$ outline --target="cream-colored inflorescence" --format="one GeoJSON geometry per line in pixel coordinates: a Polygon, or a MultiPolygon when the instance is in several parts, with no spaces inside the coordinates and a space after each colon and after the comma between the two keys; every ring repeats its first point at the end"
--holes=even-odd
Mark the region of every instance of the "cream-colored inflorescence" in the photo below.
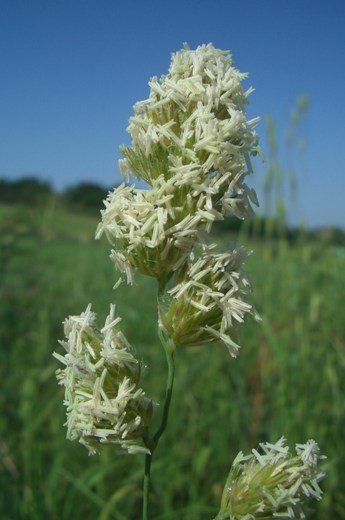
{"type": "Polygon", "coordinates": [[[177,274],[174,287],[168,291],[170,298],[169,302],[163,302],[160,309],[160,326],[173,341],[176,346],[189,346],[206,344],[221,340],[227,346],[231,355],[235,358],[239,347],[232,337],[236,333],[237,325],[243,322],[246,314],[252,312],[252,306],[244,300],[250,289],[249,280],[242,270],[243,259],[248,255],[240,248],[227,253],[214,253],[212,247],[205,249],[199,257],[191,259],[177,274]]]}
{"type": "Polygon", "coordinates": [[[187,47],[173,55],[168,74],[160,79],[152,78],[150,82],[150,95],[148,99],[136,104],[128,129],[132,139],[132,147],[120,147],[124,157],[120,162],[121,173],[127,179],[131,176],[144,180],[149,186],[146,190],[121,186],[109,194],[97,233],[98,238],[104,231],[115,248],[112,256],[119,269],[127,275],[127,279],[131,283],[134,270],[153,276],[164,284],[171,273],[178,269],[195,244],[199,241],[199,230],[206,227],[209,231],[213,222],[229,214],[242,218],[252,214],[251,203],[257,203],[255,192],[246,186],[244,179],[251,172],[250,157],[258,152],[257,137],[254,128],[258,119],[247,121],[245,113],[245,107],[250,89],[245,93],[240,82],[247,76],[235,69],[229,52],[216,49],[210,44],[200,46],[194,52],[187,47]]]}
{"type": "Polygon", "coordinates": [[[110,313],[103,328],[99,330],[96,324],[96,317],[90,306],[79,316],[70,316],[64,323],[65,340],[60,342],[66,352],[64,356],[57,353],[53,355],[66,367],[57,371],[58,382],[65,387],[65,404],[67,408],[67,437],[71,440],[77,439],[88,448],[90,453],[96,453],[100,444],[116,444],[130,453],[149,452],[142,441],[152,413],[152,402],[146,398],[142,389],[138,387],[140,376],[140,365],[133,355],[131,346],[117,326],[121,318],[115,316],[115,305],[111,306],[110,313]]]}
{"type": "Polygon", "coordinates": [[[168,194],[167,186],[140,190],[122,185],[110,194],[105,202],[105,209],[102,213],[102,222],[97,231],[96,235],[97,239],[104,231],[108,239],[116,248],[112,250],[111,257],[119,270],[126,274],[128,283],[133,283],[133,276],[136,269],[143,274],[154,277],[161,283],[165,283],[172,272],[177,270],[189,254],[192,248],[198,239],[198,228],[202,220],[199,215],[191,215],[186,211],[181,209],[180,215],[181,219],[177,224],[174,216],[177,209],[170,204],[174,194],[168,194]]]}
{"type": "Polygon", "coordinates": [[[217,519],[227,520],[284,519],[289,518],[304,519],[308,501],[312,499],[320,500],[323,495],[318,483],[326,476],[319,468],[319,462],[326,457],[320,455],[319,447],[314,440],[310,440],[305,444],[296,444],[296,456],[291,455],[283,437],[276,444],[264,443],[260,444],[258,450],[253,449],[251,455],[245,457],[241,451],[233,463],[222,498],[222,504],[217,519]]]}

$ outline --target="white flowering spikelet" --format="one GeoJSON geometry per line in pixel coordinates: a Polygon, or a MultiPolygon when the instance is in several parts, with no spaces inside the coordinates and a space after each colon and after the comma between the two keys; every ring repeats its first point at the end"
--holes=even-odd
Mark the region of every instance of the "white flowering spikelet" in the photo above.
{"type": "Polygon", "coordinates": [[[104,231],[108,239],[116,248],[111,252],[111,257],[119,270],[126,274],[128,283],[133,283],[134,269],[138,270],[143,274],[154,277],[160,282],[165,283],[169,277],[170,273],[178,269],[190,252],[198,238],[198,226],[202,219],[197,215],[191,215],[186,211],[180,214],[182,219],[177,225],[174,218],[174,209],[170,203],[174,195],[167,192],[168,187],[164,186],[166,193],[157,186],[148,190],[143,189],[139,190],[122,184],[118,189],[108,195],[102,215],[102,222],[99,226],[95,238],[99,238],[104,231]]]}
{"type": "Polygon", "coordinates": [[[243,323],[246,314],[253,312],[252,306],[244,300],[251,289],[248,278],[242,270],[242,264],[247,255],[242,248],[236,249],[226,253],[215,253],[212,246],[204,249],[201,255],[195,259],[194,255],[176,275],[174,287],[167,292],[171,296],[169,303],[163,302],[160,308],[160,326],[172,339],[176,346],[190,346],[221,341],[227,346],[231,355],[235,358],[239,347],[232,337],[239,324],[243,323]]]}
{"type": "Polygon", "coordinates": [[[250,172],[249,156],[257,152],[257,137],[253,129],[259,119],[246,121],[245,110],[248,96],[252,89],[244,92],[240,82],[248,76],[234,68],[230,52],[214,48],[212,44],[199,46],[194,52],[187,47],[173,55],[168,74],[158,79],[154,76],[149,83],[151,89],[149,98],[136,104],[134,108],[135,115],[131,118],[128,130],[132,137],[132,147],[121,147],[125,158],[120,164],[124,175],[130,173],[152,185],[153,180],[162,176],[178,187],[182,179],[188,192],[192,187],[194,197],[198,197],[201,193],[205,195],[204,205],[210,202],[226,212],[237,213],[242,217],[250,205],[248,199],[249,191],[242,185],[244,177],[250,172]],[[241,198],[243,205],[239,204],[241,198]]]}
{"type": "Polygon", "coordinates": [[[240,82],[247,76],[234,68],[230,53],[215,48],[209,44],[200,46],[194,52],[187,47],[173,55],[169,72],[159,80],[155,77],[150,80],[150,95],[148,99],[136,104],[128,129],[132,139],[132,147],[121,146],[124,159],[119,162],[122,173],[127,180],[132,175],[150,185],[148,190],[138,190],[121,186],[109,194],[98,230],[97,237],[105,232],[108,238],[117,247],[112,259],[131,281],[132,275],[129,269],[137,269],[165,283],[171,273],[179,267],[198,240],[200,226],[209,230],[214,221],[223,219],[228,213],[242,218],[252,214],[251,203],[257,203],[255,192],[246,186],[244,179],[251,171],[250,156],[257,153],[257,138],[254,128],[258,119],[247,121],[245,111],[248,96],[252,89],[244,92],[240,82]]]}
{"type": "Polygon", "coordinates": [[[285,444],[285,440],[283,436],[276,444],[261,443],[258,450],[253,449],[251,455],[245,456],[240,452],[232,465],[223,494],[221,508],[216,519],[229,520],[282,519],[292,518],[304,519],[307,506],[310,499],[320,500],[322,496],[322,491],[318,485],[325,475],[319,468],[319,460],[326,458],[320,455],[319,447],[314,440],[310,440],[305,444],[295,444],[296,456],[289,455],[289,449],[285,444]]]}
{"type": "Polygon", "coordinates": [[[64,356],[54,352],[54,356],[66,367],[57,371],[58,382],[65,387],[65,404],[67,408],[67,437],[71,440],[77,439],[86,446],[91,454],[96,452],[100,444],[116,444],[130,453],[148,452],[143,443],[143,437],[152,414],[152,402],[146,398],[142,389],[138,387],[140,376],[140,365],[133,355],[131,347],[123,334],[117,327],[121,318],[115,316],[115,306],[111,304],[110,313],[103,328],[99,330],[96,325],[96,316],[90,306],[79,316],[70,316],[64,323],[65,340],[60,342],[66,351],[64,356]]]}

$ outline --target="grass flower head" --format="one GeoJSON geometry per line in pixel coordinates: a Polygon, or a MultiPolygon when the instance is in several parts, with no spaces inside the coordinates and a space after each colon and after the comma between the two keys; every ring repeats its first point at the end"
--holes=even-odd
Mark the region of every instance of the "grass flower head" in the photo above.
{"type": "Polygon", "coordinates": [[[99,225],[96,236],[98,239],[104,231],[111,244],[115,246],[111,256],[118,269],[126,275],[128,283],[133,283],[134,273],[137,270],[143,274],[154,277],[161,283],[166,282],[170,275],[183,263],[198,239],[198,227],[205,218],[197,214],[191,214],[188,209],[188,196],[184,205],[176,206],[173,190],[164,185],[162,188],[157,181],[155,188],[147,190],[122,185],[109,194],[102,212],[102,221],[99,225]]]}
{"type": "Polygon", "coordinates": [[[305,444],[296,444],[296,455],[292,456],[286,446],[284,436],[275,444],[261,443],[258,451],[253,449],[251,455],[245,456],[240,451],[233,464],[223,494],[221,509],[217,519],[228,520],[282,519],[291,518],[304,519],[308,501],[312,499],[321,500],[322,492],[319,486],[320,479],[324,478],[324,474],[319,467],[319,461],[325,457],[321,456],[316,441],[310,440],[305,444]]]}
{"type": "Polygon", "coordinates": [[[212,248],[205,248],[200,257],[192,256],[189,262],[177,273],[175,286],[169,290],[170,298],[169,304],[164,309],[164,303],[160,309],[160,317],[161,327],[173,340],[176,346],[188,346],[199,345],[221,341],[227,346],[231,355],[235,357],[239,348],[233,337],[237,331],[238,325],[243,322],[246,314],[252,312],[252,306],[246,302],[246,296],[250,291],[250,282],[242,270],[242,265],[246,255],[243,249],[235,249],[228,253],[215,253],[212,248]]]}
{"type": "Polygon", "coordinates": [[[246,186],[244,179],[251,172],[250,157],[258,151],[257,138],[254,128],[258,119],[247,121],[245,111],[248,96],[251,90],[244,92],[240,82],[247,76],[234,68],[230,53],[215,48],[211,44],[199,46],[194,52],[187,47],[173,55],[168,74],[159,79],[153,77],[150,82],[150,95],[147,100],[137,103],[134,108],[135,115],[131,118],[128,130],[132,138],[132,146],[120,147],[124,157],[119,164],[124,178],[128,180],[131,175],[148,183],[149,189],[138,189],[122,185],[109,194],[96,236],[100,236],[104,232],[115,249],[112,253],[112,258],[119,269],[127,275],[127,280],[132,283],[134,270],[156,278],[163,285],[182,264],[193,248],[200,240],[200,229],[210,230],[214,221],[223,219],[225,215],[231,214],[242,219],[252,214],[252,203],[257,204],[255,192],[246,186]]]}
{"type": "Polygon", "coordinates": [[[252,211],[250,201],[256,203],[256,196],[244,183],[244,179],[251,170],[249,157],[257,152],[257,138],[254,128],[258,119],[247,121],[245,111],[248,96],[252,90],[244,91],[240,82],[248,76],[234,68],[230,52],[214,48],[212,44],[198,46],[197,50],[190,50],[188,46],[173,55],[168,74],[158,79],[154,76],[150,82],[150,94],[148,99],[137,103],[134,107],[135,114],[130,120],[128,130],[132,138],[132,147],[123,146],[121,150],[124,156],[120,166],[125,176],[131,175],[144,180],[150,185],[161,176],[167,181],[171,181],[182,191],[187,188],[198,198],[202,193],[205,207],[210,205],[221,214],[232,213],[242,218],[252,211]],[[184,185],[178,186],[181,178],[185,179],[184,185]]]}
{"type": "Polygon", "coordinates": [[[151,416],[152,404],[138,385],[140,377],[140,365],[133,355],[131,347],[117,326],[120,320],[115,314],[115,306],[111,306],[110,313],[103,328],[99,330],[96,324],[96,317],[90,306],[79,316],[71,316],[64,322],[65,340],[60,342],[66,351],[64,356],[54,352],[54,356],[66,367],[57,371],[58,382],[65,387],[65,404],[67,408],[67,437],[71,440],[77,439],[88,448],[90,453],[95,453],[101,444],[116,444],[129,453],[144,452],[148,451],[143,444],[143,437],[151,416]]]}

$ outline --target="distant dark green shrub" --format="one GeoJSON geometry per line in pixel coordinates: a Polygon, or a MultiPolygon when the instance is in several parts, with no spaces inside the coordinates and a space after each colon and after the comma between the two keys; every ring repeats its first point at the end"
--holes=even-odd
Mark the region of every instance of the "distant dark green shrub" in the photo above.
{"type": "Polygon", "coordinates": [[[27,177],[23,177],[16,180],[0,179],[0,201],[7,203],[20,203],[33,205],[37,205],[47,200],[52,194],[52,189],[49,183],[31,176],[27,177]]]}
{"type": "Polygon", "coordinates": [[[108,189],[97,184],[93,183],[82,182],[65,189],[61,196],[65,205],[72,209],[76,209],[85,212],[95,213],[95,212],[99,213],[99,210],[102,205],[102,201],[107,197],[108,189]]]}

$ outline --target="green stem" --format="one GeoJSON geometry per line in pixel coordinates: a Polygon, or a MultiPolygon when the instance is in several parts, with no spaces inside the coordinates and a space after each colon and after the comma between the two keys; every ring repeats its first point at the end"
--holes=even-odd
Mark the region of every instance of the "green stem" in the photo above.
{"type": "Polygon", "coordinates": [[[212,520],[228,520],[229,518],[229,513],[223,513],[219,512],[218,515],[212,520]]]}
{"type": "Polygon", "coordinates": [[[157,445],[161,436],[164,432],[167,424],[173,389],[174,375],[175,370],[174,361],[174,346],[170,342],[166,341],[160,329],[159,332],[159,336],[165,351],[168,367],[168,375],[167,382],[165,399],[162,418],[161,424],[154,436],[153,437],[154,445],[155,449],[157,445]]]}
{"type": "Polygon", "coordinates": [[[150,453],[145,455],[145,471],[144,475],[143,492],[143,520],[148,520],[148,500],[150,481],[150,471],[152,459],[152,453],[150,453]]]}
{"type": "Polygon", "coordinates": [[[174,365],[174,358],[173,354],[175,346],[170,341],[166,340],[162,332],[159,330],[159,336],[165,351],[168,367],[168,373],[165,399],[161,423],[158,429],[151,439],[147,439],[147,446],[150,450],[150,453],[145,455],[145,468],[143,488],[143,520],[148,520],[148,500],[150,484],[150,474],[153,455],[161,437],[166,429],[171,401],[173,388],[175,366],[174,365]]]}

